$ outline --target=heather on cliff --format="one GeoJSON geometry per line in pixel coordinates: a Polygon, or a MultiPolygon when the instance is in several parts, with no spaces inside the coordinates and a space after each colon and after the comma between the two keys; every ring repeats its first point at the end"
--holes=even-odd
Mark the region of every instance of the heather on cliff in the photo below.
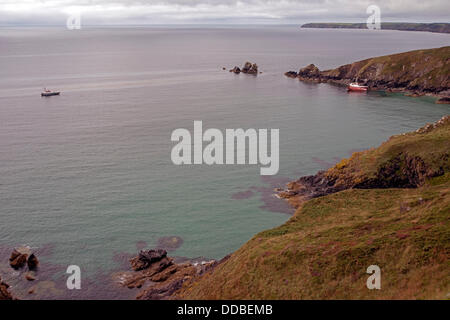
{"type": "Polygon", "coordinates": [[[298,73],[291,71],[285,74],[290,77],[297,77],[301,80],[320,82],[328,82],[342,84],[347,84],[351,82],[356,81],[375,89],[384,89],[402,91],[409,91],[421,94],[430,93],[448,96],[450,88],[450,46],[440,48],[419,50],[372,58],[359,61],[341,66],[335,69],[320,71],[314,64],[301,69],[298,73]]]}
{"type": "Polygon", "coordinates": [[[185,284],[175,297],[193,299],[445,299],[450,288],[448,260],[450,253],[450,230],[449,226],[450,200],[450,166],[448,154],[450,150],[450,122],[448,116],[438,122],[410,133],[393,137],[379,147],[356,155],[336,165],[322,176],[333,177],[332,181],[353,181],[343,190],[315,198],[301,204],[292,218],[282,226],[259,233],[211,272],[192,282],[185,284]],[[366,286],[367,275],[366,270],[371,264],[381,267],[381,290],[369,290],[366,286]],[[366,189],[351,188],[351,185],[374,180],[386,184],[381,186],[368,184],[366,189]],[[390,170],[380,169],[391,163],[395,163],[390,170]]]}

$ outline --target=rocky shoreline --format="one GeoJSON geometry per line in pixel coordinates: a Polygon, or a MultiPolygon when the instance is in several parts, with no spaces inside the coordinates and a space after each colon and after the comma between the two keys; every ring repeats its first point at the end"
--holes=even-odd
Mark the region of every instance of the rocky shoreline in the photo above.
{"type": "Polygon", "coordinates": [[[372,58],[355,62],[350,64],[343,65],[335,69],[321,71],[318,67],[312,64],[300,69],[298,72],[294,71],[285,72],[285,76],[307,82],[322,83],[328,83],[345,86],[352,82],[357,82],[374,90],[381,90],[391,92],[402,92],[406,93],[410,96],[419,96],[428,95],[438,97],[437,103],[450,103],[450,82],[449,78],[450,68],[450,46],[434,49],[420,50],[385,56],[372,58]]]}
{"type": "MultiPolygon", "coordinates": [[[[320,171],[316,175],[305,176],[286,184],[286,188],[275,190],[280,198],[287,199],[289,203],[295,207],[298,207],[306,201],[315,198],[345,190],[350,189],[399,188],[416,188],[422,186],[427,179],[443,175],[444,171],[443,166],[434,166],[420,157],[416,156],[411,156],[401,152],[392,156],[392,158],[383,163],[371,174],[361,173],[358,162],[371,150],[354,153],[350,159],[344,159],[340,162],[328,170],[320,171]]],[[[425,134],[437,128],[450,124],[450,114],[443,117],[435,123],[428,124],[423,127],[416,130],[415,134],[425,134]]],[[[450,154],[446,153],[434,160],[444,163],[448,160],[450,154]]],[[[395,137],[394,135],[388,141],[395,137]]]]}

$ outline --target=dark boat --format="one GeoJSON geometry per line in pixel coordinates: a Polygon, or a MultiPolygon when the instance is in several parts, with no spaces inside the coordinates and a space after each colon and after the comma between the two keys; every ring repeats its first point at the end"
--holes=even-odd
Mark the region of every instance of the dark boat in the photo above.
{"type": "Polygon", "coordinates": [[[60,92],[58,91],[52,91],[45,88],[44,87],[44,91],[41,94],[41,96],[49,96],[60,95],[60,92]]]}

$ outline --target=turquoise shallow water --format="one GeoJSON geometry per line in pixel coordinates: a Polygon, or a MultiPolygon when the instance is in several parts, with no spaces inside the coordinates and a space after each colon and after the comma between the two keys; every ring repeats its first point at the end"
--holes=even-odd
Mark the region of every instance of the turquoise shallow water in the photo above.
{"type": "Polygon", "coordinates": [[[342,88],[324,84],[306,84],[284,77],[283,73],[314,62],[322,69],[372,56],[421,48],[448,45],[449,35],[410,32],[351,30],[300,30],[294,27],[255,27],[251,28],[197,28],[83,29],[79,32],[54,29],[0,29],[0,199],[0,245],[6,253],[13,246],[25,244],[42,249],[46,261],[54,265],[54,272],[63,273],[68,264],[78,264],[89,275],[119,268],[118,257],[121,253],[134,254],[139,246],[154,247],[161,236],[180,236],[184,242],[170,256],[220,258],[238,248],[259,231],[279,225],[289,218],[291,210],[271,195],[272,189],[288,180],[323,169],[354,151],[376,146],[393,134],[414,130],[449,113],[449,106],[435,104],[431,98],[413,98],[395,94],[349,94],[342,88]],[[193,120],[202,120],[204,128],[278,128],[280,132],[280,170],[278,176],[262,178],[259,174],[259,166],[174,166],[171,161],[171,132],[178,127],[193,130],[193,120]],[[232,74],[221,69],[243,64],[247,60],[258,63],[263,73],[256,77],[232,74]],[[61,90],[63,95],[46,99],[38,95],[43,86],[61,90]]]}

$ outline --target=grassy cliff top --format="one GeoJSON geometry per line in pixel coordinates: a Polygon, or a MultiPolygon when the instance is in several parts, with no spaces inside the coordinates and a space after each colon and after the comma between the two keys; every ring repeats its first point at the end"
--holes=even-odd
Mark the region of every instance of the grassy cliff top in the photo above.
{"type": "Polygon", "coordinates": [[[449,157],[435,161],[435,157],[449,153],[450,121],[443,121],[438,125],[427,126],[415,132],[393,137],[379,147],[336,166],[333,170],[339,172],[353,167],[369,177],[382,164],[396,156],[398,152],[425,159],[430,165],[445,168],[442,174],[429,178],[418,188],[350,189],[310,200],[303,204],[289,221],[279,227],[259,233],[212,271],[193,282],[185,285],[176,297],[190,299],[416,299],[446,299],[449,291],[450,267],[449,259],[450,251],[450,180],[449,157]],[[366,268],[371,265],[378,265],[381,269],[381,290],[369,290],[366,286],[366,268]]]}

